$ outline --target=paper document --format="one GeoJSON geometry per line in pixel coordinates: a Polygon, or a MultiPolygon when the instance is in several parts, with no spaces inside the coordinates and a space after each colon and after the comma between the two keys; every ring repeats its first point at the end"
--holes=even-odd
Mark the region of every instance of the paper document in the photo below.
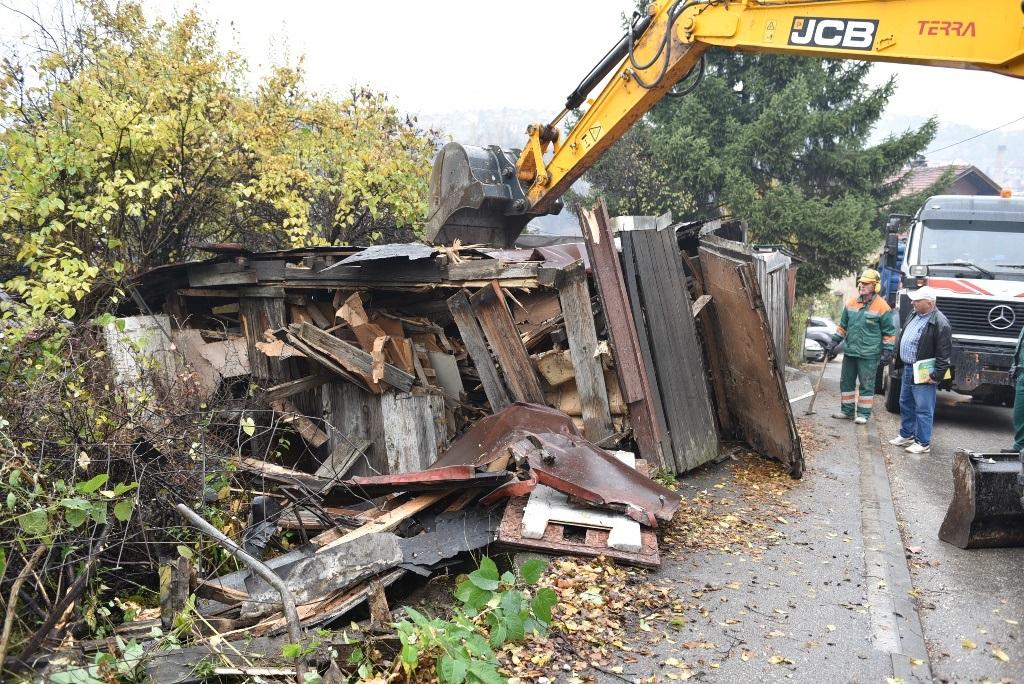
{"type": "MultiPolygon", "coordinates": [[[[929,377],[935,366],[935,358],[925,359],[914,362],[913,367],[913,376],[915,384],[923,384],[927,382],[929,377]]],[[[949,379],[953,376],[948,368],[943,379],[949,379]]]]}

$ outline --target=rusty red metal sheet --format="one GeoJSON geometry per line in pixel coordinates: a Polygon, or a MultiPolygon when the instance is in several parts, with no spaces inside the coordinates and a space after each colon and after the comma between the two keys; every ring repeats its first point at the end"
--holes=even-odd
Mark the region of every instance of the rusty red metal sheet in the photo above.
{"type": "Polygon", "coordinates": [[[549,522],[542,539],[528,539],[521,536],[522,520],[528,497],[523,496],[510,499],[503,516],[498,532],[498,541],[509,546],[559,554],[569,554],[590,557],[604,556],[630,564],[653,568],[660,567],[657,533],[651,528],[641,528],[641,550],[637,552],[622,551],[608,546],[608,530],[577,528],[583,534],[574,539],[569,533],[571,526],[549,522]]]}
{"type": "Polygon", "coordinates": [[[516,403],[478,422],[458,440],[435,463],[431,468],[442,468],[454,465],[484,466],[508,455],[513,446],[526,453],[530,468],[539,481],[591,505],[622,511],[643,524],[656,526],[656,520],[669,522],[680,504],[679,495],[630,468],[580,435],[569,416],[553,408],[532,404],[516,403]]]}

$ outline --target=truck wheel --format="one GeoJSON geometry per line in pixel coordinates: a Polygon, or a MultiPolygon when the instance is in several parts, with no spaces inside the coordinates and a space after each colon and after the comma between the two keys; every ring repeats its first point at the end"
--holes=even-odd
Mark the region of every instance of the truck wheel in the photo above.
{"type": "Polygon", "coordinates": [[[895,414],[900,414],[900,407],[901,379],[890,377],[885,400],[885,407],[888,412],[895,414]]]}

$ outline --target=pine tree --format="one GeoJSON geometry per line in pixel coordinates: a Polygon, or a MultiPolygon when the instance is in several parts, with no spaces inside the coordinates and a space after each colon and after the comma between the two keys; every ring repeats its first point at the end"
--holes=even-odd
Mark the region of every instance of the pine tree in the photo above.
{"type": "Polygon", "coordinates": [[[754,243],[784,245],[805,260],[797,282],[802,293],[820,292],[831,279],[859,269],[880,244],[886,206],[900,188],[902,167],[931,142],[937,125],[933,121],[870,146],[868,139],[896,85],[892,80],[875,89],[866,84],[869,63],[712,50],[707,53],[707,75],[693,93],[683,98],[666,98],[613,147],[587,175],[595,193],[603,194],[613,214],[659,214],[670,210],[677,219],[693,219],[732,215],[746,220],[754,243]]]}

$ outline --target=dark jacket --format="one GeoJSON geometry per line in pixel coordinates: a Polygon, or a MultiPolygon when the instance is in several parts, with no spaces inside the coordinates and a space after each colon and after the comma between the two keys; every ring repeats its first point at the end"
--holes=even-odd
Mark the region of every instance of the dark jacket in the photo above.
{"type": "MultiPolygon", "coordinates": [[[[917,360],[936,358],[935,367],[930,376],[933,381],[937,383],[941,382],[950,366],[950,358],[952,350],[952,333],[950,324],[947,318],[936,308],[919,341],[917,351],[917,360]]],[[[900,351],[904,329],[901,329],[895,343],[895,359],[896,367],[900,368],[904,365],[900,356],[900,351]]]]}

